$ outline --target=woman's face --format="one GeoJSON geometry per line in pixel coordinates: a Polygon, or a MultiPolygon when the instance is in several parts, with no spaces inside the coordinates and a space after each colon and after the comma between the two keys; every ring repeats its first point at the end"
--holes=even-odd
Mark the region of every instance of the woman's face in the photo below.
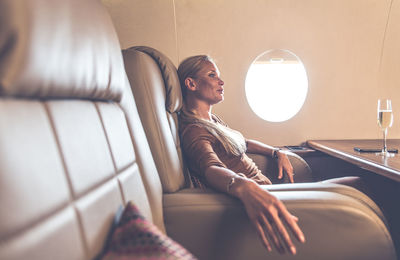
{"type": "Polygon", "coordinates": [[[196,98],[206,102],[211,105],[216,104],[224,100],[224,83],[220,77],[219,71],[215,64],[207,61],[203,63],[203,65],[201,69],[196,75],[193,79],[196,87],[194,93],[196,98]]]}

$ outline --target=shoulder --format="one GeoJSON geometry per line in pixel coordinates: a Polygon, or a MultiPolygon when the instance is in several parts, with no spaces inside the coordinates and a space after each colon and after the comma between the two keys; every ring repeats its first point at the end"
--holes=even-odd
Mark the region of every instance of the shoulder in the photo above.
{"type": "Polygon", "coordinates": [[[192,138],[207,135],[211,135],[205,127],[198,124],[190,123],[191,124],[187,124],[182,127],[180,132],[182,137],[190,137],[192,140],[192,138]]]}
{"type": "Polygon", "coordinates": [[[216,138],[203,126],[200,124],[190,123],[185,126],[180,133],[180,138],[181,142],[184,147],[195,145],[199,145],[212,144],[216,142],[216,138]]]}

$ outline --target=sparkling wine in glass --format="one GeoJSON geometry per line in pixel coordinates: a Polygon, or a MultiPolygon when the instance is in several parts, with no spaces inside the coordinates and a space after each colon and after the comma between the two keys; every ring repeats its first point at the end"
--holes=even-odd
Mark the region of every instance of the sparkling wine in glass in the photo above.
{"type": "Polygon", "coordinates": [[[377,155],[382,155],[386,157],[390,157],[394,156],[394,154],[390,154],[387,149],[387,140],[386,142],[388,128],[392,126],[393,122],[393,117],[391,101],[390,99],[379,99],[378,101],[377,114],[378,124],[383,132],[383,147],[382,151],[377,155]]]}

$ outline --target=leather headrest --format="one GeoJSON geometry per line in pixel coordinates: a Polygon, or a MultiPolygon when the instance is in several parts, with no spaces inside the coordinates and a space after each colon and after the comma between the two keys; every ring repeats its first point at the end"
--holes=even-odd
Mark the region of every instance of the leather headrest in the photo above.
{"type": "Polygon", "coordinates": [[[134,50],[142,52],[147,54],[153,58],[158,65],[162,74],[166,91],[166,103],[165,105],[168,112],[172,113],[176,112],[180,110],[182,106],[182,95],[179,80],[177,73],[177,70],[175,66],[168,57],[163,54],[157,50],[150,47],[144,46],[136,46],[123,50],[123,52],[128,52],[134,50]]]}
{"type": "Polygon", "coordinates": [[[122,89],[126,81],[126,77],[119,44],[112,22],[106,10],[98,0],[1,0],[0,5],[0,95],[5,96],[44,98],[52,97],[61,98],[76,98],[110,100],[121,100],[122,89]]]}

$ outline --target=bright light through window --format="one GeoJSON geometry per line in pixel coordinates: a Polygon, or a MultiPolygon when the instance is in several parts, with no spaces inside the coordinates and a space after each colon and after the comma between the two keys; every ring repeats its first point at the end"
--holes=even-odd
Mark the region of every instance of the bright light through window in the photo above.
{"type": "Polygon", "coordinates": [[[300,60],[292,52],[281,50],[273,50],[262,54],[253,62],[248,71],[246,78],[245,86],[246,96],[249,104],[253,111],[260,117],[265,120],[273,122],[281,122],[289,119],[296,115],[303,105],[307,94],[308,86],[308,82],[306,72],[304,67],[300,60]]]}

